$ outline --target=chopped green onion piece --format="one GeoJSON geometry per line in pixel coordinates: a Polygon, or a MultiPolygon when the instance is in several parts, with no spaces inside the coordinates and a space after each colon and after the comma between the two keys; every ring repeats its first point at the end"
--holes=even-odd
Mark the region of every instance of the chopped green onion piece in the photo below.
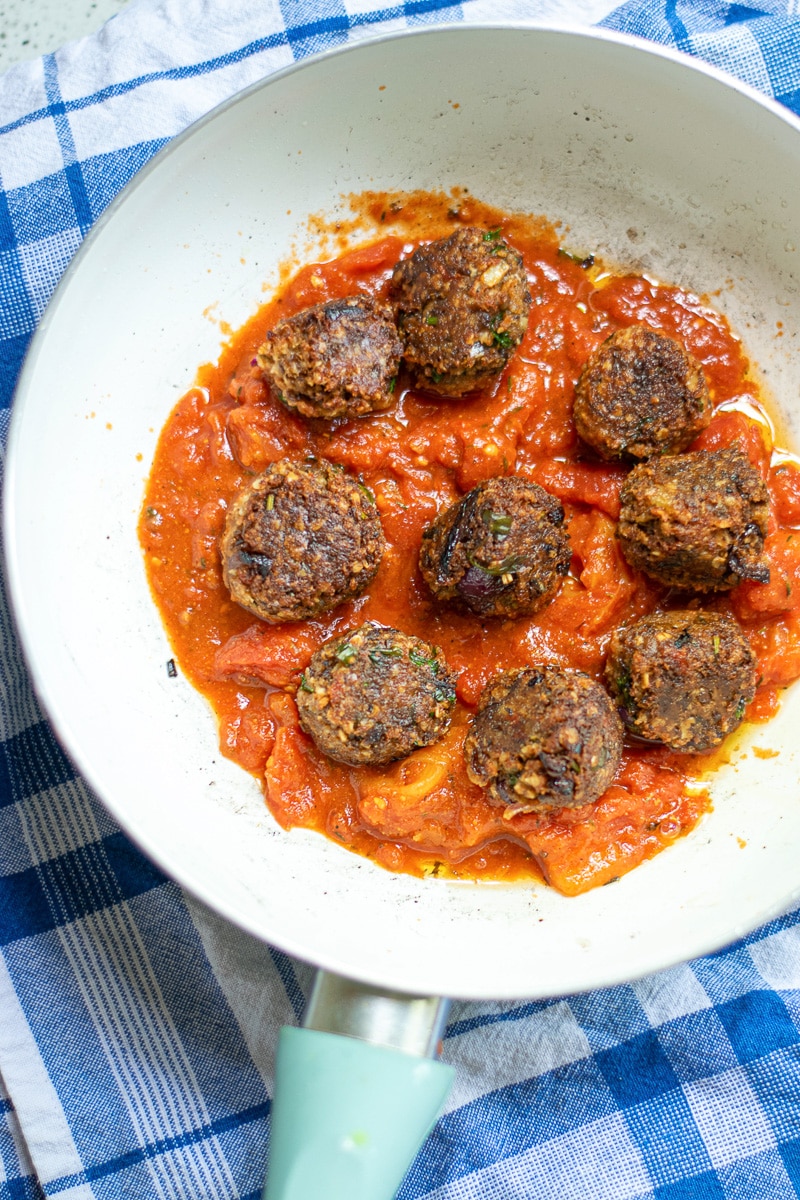
{"type": "Polygon", "coordinates": [[[399,658],[402,654],[401,650],[397,647],[386,647],[370,651],[368,656],[371,662],[377,664],[382,660],[399,658]]]}
{"type": "Polygon", "coordinates": [[[494,512],[488,507],[482,510],[481,515],[482,519],[492,533],[501,539],[507,537],[512,527],[513,519],[510,515],[503,512],[494,512]]]}
{"type": "Polygon", "coordinates": [[[593,254],[581,255],[572,253],[559,246],[558,254],[562,255],[583,269],[588,269],[594,265],[595,259],[593,254]]]}
{"type": "Polygon", "coordinates": [[[426,317],[426,324],[430,326],[436,326],[439,322],[439,317],[435,314],[428,314],[426,317]]]}
{"type": "Polygon", "coordinates": [[[306,679],[305,673],[302,673],[299,686],[302,691],[310,693],[314,691],[306,679]]]}
{"type": "Polygon", "coordinates": [[[349,643],[345,643],[335,651],[335,655],[336,659],[345,665],[349,664],[356,658],[356,649],[349,643]]]}
{"type": "Polygon", "coordinates": [[[470,555],[468,560],[472,566],[492,576],[502,576],[512,574],[525,565],[524,559],[517,555],[511,555],[497,564],[493,564],[488,566],[474,561],[470,555]]]}
{"type": "Polygon", "coordinates": [[[271,493],[266,496],[266,507],[267,511],[271,511],[274,509],[274,505],[275,499],[274,494],[271,493]]]}
{"type": "Polygon", "coordinates": [[[429,666],[436,663],[436,655],[430,657],[426,656],[412,647],[409,651],[409,659],[415,666],[429,666]]]}
{"type": "Polygon", "coordinates": [[[615,681],[615,686],[619,696],[626,708],[632,708],[631,679],[630,671],[624,667],[620,672],[615,681]]]}

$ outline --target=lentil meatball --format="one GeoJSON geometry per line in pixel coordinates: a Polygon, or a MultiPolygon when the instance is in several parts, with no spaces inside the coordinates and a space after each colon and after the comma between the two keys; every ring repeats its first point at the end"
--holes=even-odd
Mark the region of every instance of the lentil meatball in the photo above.
{"type": "Polygon", "coordinates": [[[569,539],[563,527],[564,511],[559,501],[535,483],[515,477],[501,477],[477,485],[466,496],[443,511],[423,533],[420,554],[420,569],[431,592],[438,600],[454,600],[483,616],[520,616],[536,612],[553,599],[570,567],[571,553],[569,539]]]}
{"type": "Polygon", "coordinates": [[[667,586],[701,592],[730,590],[744,579],[768,583],[770,570],[762,558],[769,513],[767,487],[737,444],[718,451],[698,451],[651,460],[633,467],[623,486],[617,535],[626,559],[631,565],[667,586]]]}
{"type": "Polygon", "coordinates": [[[466,768],[471,781],[487,789],[491,803],[506,806],[506,815],[588,805],[598,799],[611,784],[621,758],[623,733],[621,722],[605,689],[582,672],[545,665],[502,673],[485,689],[465,744],[466,768]]]}
{"type": "Polygon", "coordinates": [[[300,462],[286,459],[273,463],[237,495],[228,512],[221,542],[223,579],[234,601],[269,623],[292,621],[315,616],[361,594],[377,573],[385,543],[377,509],[367,493],[350,474],[325,461],[300,462]]]}
{"type": "Polygon", "coordinates": [[[355,295],[311,307],[281,321],[269,332],[257,353],[258,364],[279,400],[288,408],[310,418],[354,417],[391,406],[402,350],[391,308],[366,295],[355,295]]]}
{"type": "Polygon", "coordinates": [[[749,643],[734,619],[721,613],[687,610],[653,614],[616,630],[612,636],[606,667],[606,680],[627,728],[642,738],[660,742],[675,750],[700,753],[717,745],[740,724],[746,707],[754,696],[756,680],[755,659],[749,643]]]}
{"type": "Polygon", "coordinates": [[[521,255],[503,241],[498,232],[467,227],[420,248],[396,265],[391,282],[391,295],[396,308],[399,329],[404,345],[404,362],[416,386],[444,396],[460,396],[483,387],[501,372],[525,334],[531,300],[521,255]]]}
{"type": "Polygon", "coordinates": [[[455,679],[439,647],[394,629],[368,622],[356,630],[330,639],[314,654],[296,693],[301,725],[323,753],[333,759],[352,765],[387,763],[405,757],[415,749],[438,741],[448,729],[455,700],[455,679]]]}
{"type": "Polygon", "coordinates": [[[589,358],[578,380],[573,412],[578,433],[583,440],[607,460],[643,460],[655,455],[676,453],[684,450],[709,423],[712,411],[708,388],[702,367],[675,339],[642,326],[634,326],[618,331],[605,340],[589,358]]]}

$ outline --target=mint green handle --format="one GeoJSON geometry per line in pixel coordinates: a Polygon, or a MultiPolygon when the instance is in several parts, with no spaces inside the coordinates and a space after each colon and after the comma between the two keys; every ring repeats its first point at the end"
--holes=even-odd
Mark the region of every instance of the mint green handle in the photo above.
{"type": "Polygon", "coordinates": [[[276,1065],[275,1096],[272,1107],[269,1170],[262,1200],[391,1200],[436,1119],[452,1083],[453,1069],[439,1062],[351,1038],[309,1029],[286,1027],[281,1030],[276,1065]]]}

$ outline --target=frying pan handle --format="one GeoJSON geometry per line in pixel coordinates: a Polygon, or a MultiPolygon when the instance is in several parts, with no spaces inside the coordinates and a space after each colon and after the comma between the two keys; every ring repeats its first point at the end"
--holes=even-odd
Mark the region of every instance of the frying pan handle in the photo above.
{"type": "Polygon", "coordinates": [[[450,1001],[376,990],[321,970],[317,975],[301,1029],[287,1027],[281,1030],[276,1067],[275,1092],[272,1108],[269,1170],[262,1200],[391,1200],[435,1120],[451,1086],[453,1069],[434,1060],[450,1001]]]}

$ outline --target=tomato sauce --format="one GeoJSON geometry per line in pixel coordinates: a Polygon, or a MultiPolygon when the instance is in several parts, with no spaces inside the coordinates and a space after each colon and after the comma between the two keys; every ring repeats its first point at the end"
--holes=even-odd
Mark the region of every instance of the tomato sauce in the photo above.
{"type": "Polygon", "coordinates": [[[179,402],[161,433],[138,526],[150,584],[180,668],[218,714],[221,750],[262,782],[268,807],[282,827],[310,827],[391,870],[421,875],[494,880],[539,879],[570,895],[613,881],[690,830],[711,803],[702,778],[711,760],[642,744],[627,746],[613,786],[591,807],[506,817],[465,774],[462,747],[469,720],[485,684],[499,671],[548,661],[581,669],[599,680],[611,630],[672,601],[668,592],[627,566],[614,535],[625,468],[597,461],[578,441],[571,414],[576,377],[588,356],[614,329],[641,322],[677,337],[705,368],[715,408],[714,419],[692,448],[717,448],[738,440],[767,481],[773,506],[769,538],[770,584],[750,584],[701,602],[738,618],[758,656],[759,688],[747,719],[767,720],[777,709],[779,690],[800,675],[800,473],[794,458],[772,446],[771,428],[740,342],[721,315],[695,295],[645,277],[615,273],[564,251],[554,228],[542,219],[499,212],[463,194],[354,197],[358,218],[348,230],[372,229],[371,242],[288,272],[280,289],[226,345],[217,363],[200,369],[196,386],[179,402]],[[481,394],[458,400],[432,399],[399,383],[393,409],[353,420],[308,421],[285,410],[270,393],[253,358],[267,327],[306,306],[361,291],[384,296],[393,265],[416,244],[451,232],[458,223],[497,228],[523,254],[533,300],[527,336],[498,381],[481,394]],[[376,500],[388,544],[377,577],[365,595],[317,619],[269,626],[231,602],[222,580],[218,543],[230,499],[251,477],[282,456],[324,457],[354,472],[376,500]],[[348,767],[325,758],[299,727],[294,695],[310,656],[327,638],[371,619],[437,643],[458,675],[456,713],[443,740],[387,767],[348,767]],[[533,617],[487,620],[435,604],[416,566],[422,531],[442,509],[485,478],[512,473],[539,483],[563,501],[573,553],[572,568],[554,602],[533,617]]]}

